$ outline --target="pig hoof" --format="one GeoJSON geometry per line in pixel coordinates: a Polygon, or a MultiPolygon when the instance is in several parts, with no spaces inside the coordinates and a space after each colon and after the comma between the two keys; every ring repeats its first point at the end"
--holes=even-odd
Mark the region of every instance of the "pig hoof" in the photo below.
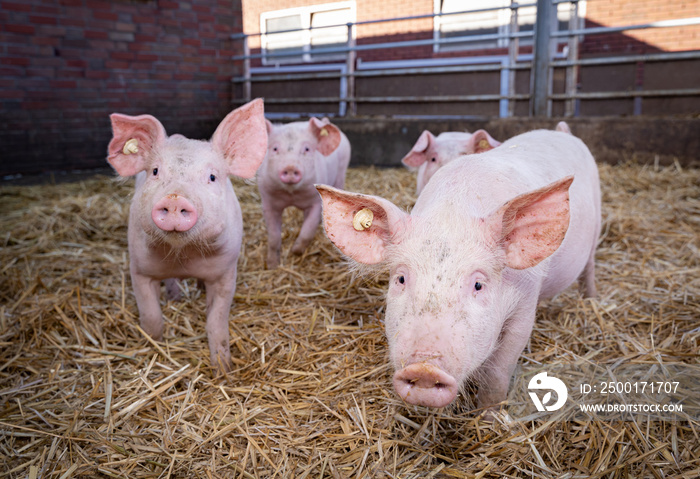
{"type": "Polygon", "coordinates": [[[158,341],[162,341],[163,337],[163,332],[164,328],[163,324],[158,325],[154,326],[151,326],[147,324],[141,323],[141,327],[153,340],[158,341]]]}
{"type": "Polygon", "coordinates": [[[231,371],[232,367],[232,363],[230,359],[230,356],[226,355],[218,355],[211,358],[213,368],[217,371],[217,373],[221,375],[225,375],[231,371]]]}
{"type": "Polygon", "coordinates": [[[292,253],[298,256],[303,255],[311,241],[312,240],[304,240],[300,238],[297,238],[294,243],[291,249],[292,253]]]}
{"type": "Polygon", "coordinates": [[[268,251],[266,258],[266,269],[275,269],[279,267],[280,263],[280,254],[279,250],[275,251],[268,251]]]}

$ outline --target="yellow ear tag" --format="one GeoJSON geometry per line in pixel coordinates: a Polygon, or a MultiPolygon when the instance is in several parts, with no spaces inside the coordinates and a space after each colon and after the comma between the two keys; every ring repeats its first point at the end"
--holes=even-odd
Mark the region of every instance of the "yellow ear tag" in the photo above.
{"type": "Polygon", "coordinates": [[[373,216],[373,212],[367,208],[363,208],[354,215],[353,221],[353,225],[354,229],[358,231],[362,231],[368,229],[372,224],[373,216]]]}
{"type": "Polygon", "coordinates": [[[134,138],[132,138],[126,142],[123,148],[123,154],[128,155],[138,153],[139,149],[138,148],[138,140],[134,138]]]}
{"type": "Polygon", "coordinates": [[[486,149],[490,148],[490,144],[489,143],[486,139],[481,139],[478,145],[478,147],[481,149],[486,149]]]}
{"type": "Polygon", "coordinates": [[[329,135],[328,131],[324,128],[320,130],[320,136],[327,136],[329,135]]]}

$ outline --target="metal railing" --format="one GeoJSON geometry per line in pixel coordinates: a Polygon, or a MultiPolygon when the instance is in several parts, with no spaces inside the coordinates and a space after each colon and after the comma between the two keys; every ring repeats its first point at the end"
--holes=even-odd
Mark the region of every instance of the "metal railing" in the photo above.
{"type": "MultiPolygon", "coordinates": [[[[582,28],[579,12],[579,0],[538,0],[537,3],[514,3],[504,7],[383,19],[318,27],[312,29],[347,27],[347,44],[341,47],[308,49],[302,53],[314,56],[345,54],[345,61],[333,63],[251,67],[251,60],[299,57],[300,51],[262,51],[258,53],[250,53],[249,38],[262,37],[264,33],[232,35],[232,39],[244,42],[244,54],[232,57],[233,61],[243,61],[243,75],[232,79],[233,83],[243,85],[243,97],[235,102],[243,103],[251,100],[253,85],[275,82],[293,82],[309,80],[339,80],[338,96],[266,98],[266,105],[299,104],[308,105],[338,103],[338,116],[355,116],[358,104],[395,103],[499,102],[499,117],[513,117],[516,101],[529,101],[531,116],[552,116],[552,101],[564,101],[564,116],[573,116],[576,111],[576,104],[579,100],[650,97],[700,96],[700,88],[596,92],[578,92],[578,68],[588,66],[676,60],[700,59],[700,51],[675,52],[582,59],[578,57],[581,38],[585,36],[625,32],[630,30],[668,28],[700,24],[700,17],[669,20],[628,26],[582,28]],[[357,44],[354,33],[356,26],[413,20],[510,9],[510,23],[507,33],[468,35],[446,38],[433,34],[433,38],[364,44],[357,44]],[[429,75],[471,72],[499,72],[501,78],[499,94],[357,96],[355,88],[356,79],[386,77],[400,75],[429,75]],[[376,50],[389,50],[421,46],[438,46],[505,39],[507,43],[507,54],[487,57],[470,56],[461,58],[423,58],[415,60],[421,66],[411,66],[408,60],[400,68],[390,62],[363,62],[357,58],[358,53],[376,50]],[[518,26],[518,13],[521,8],[537,6],[535,31],[520,32],[518,26]],[[558,4],[570,4],[568,30],[554,31],[553,26],[558,4]],[[515,74],[517,70],[532,70],[530,93],[516,93],[515,74]],[[556,67],[566,69],[565,93],[552,93],[553,72],[556,67]],[[534,55],[520,55],[520,39],[534,39],[534,55]],[[557,44],[566,46],[562,52],[558,52],[557,44]]],[[[306,29],[275,31],[279,33],[299,32],[306,29]]]]}

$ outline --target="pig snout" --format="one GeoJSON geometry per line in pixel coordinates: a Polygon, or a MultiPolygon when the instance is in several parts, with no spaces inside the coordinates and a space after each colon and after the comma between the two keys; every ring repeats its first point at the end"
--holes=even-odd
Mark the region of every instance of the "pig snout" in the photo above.
{"type": "Polygon", "coordinates": [[[288,166],[279,171],[279,177],[282,182],[286,184],[294,185],[300,182],[303,176],[302,172],[298,167],[294,166],[288,166]]]}
{"type": "Polygon", "coordinates": [[[195,208],[187,198],[176,194],[171,194],[162,198],[154,205],[151,215],[154,223],[163,231],[172,231],[183,232],[187,231],[193,227],[197,221],[198,216],[195,208]]]}
{"type": "Polygon", "coordinates": [[[393,379],[393,384],[396,391],[403,400],[410,404],[431,407],[444,407],[448,405],[456,398],[458,390],[458,383],[452,376],[433,364],[422,362],[410,365],[396,372],[393,379]]]}

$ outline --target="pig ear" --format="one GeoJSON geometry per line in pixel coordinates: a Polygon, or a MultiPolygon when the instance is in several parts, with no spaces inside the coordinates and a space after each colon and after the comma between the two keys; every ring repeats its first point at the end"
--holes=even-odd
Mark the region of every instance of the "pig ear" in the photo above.
{"type": "Polygon", "coordinates": [[[426,153],[431,144],[435,141],[435,137],[430,131],[424,130],[410,152],[400,161],[406,166],[415,168],[421,166],[427,159],[426,153]]]}
{"type": "Polygon", "coordinates": [[[385,250],[388,245],[398,241],[409,215],[401,210],[391,202],[382,198],[343,191],[326,185],[315,185],[323,201],[323,223],[327,236],[344,254],[361,263],[368,264],[376,264],[382,262],[385,258],[385,250]]]}
{"type": "Polygon", "coordinates": [[[466,154],[475,153],[482,153],[492,149],[500,145],[502,143],[492,138],[485,130],[481,129],[473,133],[468,142],[466,154]]]}
{"type": "Polygon", "coordinates": [[[521,195],[507,202],[487,219],[494,238],[505,249],[506,265],[511,268],[520,270],[534,266],[555,252],[562,242],[569,226],[569,188],[573,180],[573,176],[569,176],[543,188],[521,195]]]}
{"type": "Polygon", "coordinates": [[[228,174],[238,176],[242,178],[252,178],[263,160],[267,149],[267,130],[265,122],[262,99],[256,99],[236,109],[227,115],[217,128],[212,137],[212,143],[215,150],[222,154],[228,165],[228,174]]]}
{"type": "Polygon", "coordinates": [[[113,137],[108,146],[108,161],[114,168],[120,176],[132,176],[147,168],[147,159],[152,151],[160,146],[165,140],[167,136],[164,127],[156,118],[150,115],[131,116],[115,113],[110,116],[113,133],[113,137]]]}
{"type": "Polygon", "coordinates": [[[269,135],[272,131],[274,127],[274,125],[267,119],[265,119],[266,130],[268,134],[269,135]]]}
{"type": "Polygon", "coordinates": [[[340,144],[341,138],[339,129],[329,121],[325,122],[314,117],[309,119],[309,127],[313,135],[317,138],[318,144],[317,149],[322,155],[327,156],[334,152],[340,144]]]}
{"type": "Polygon", "coordinates": [[[563,132],[565,133],[572,134],[570,129],[567,123],[563,121],[560,121],[556,126],[555,131],[563,132]]]}

